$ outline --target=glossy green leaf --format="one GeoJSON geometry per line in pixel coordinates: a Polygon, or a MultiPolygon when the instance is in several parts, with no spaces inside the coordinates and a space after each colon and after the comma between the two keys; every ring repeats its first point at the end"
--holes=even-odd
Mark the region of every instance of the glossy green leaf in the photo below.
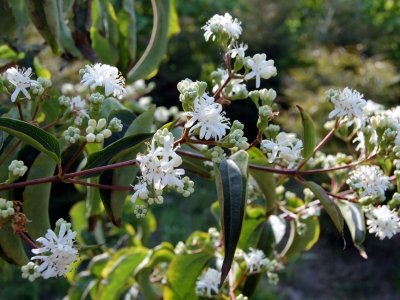
{"type": "MultiPolygon", "coordinates": [[[[250,175],[253,177],[259,186],[263,194],[265,200],[267,213],[268,212],[275,208],[276,192],[275,194],[276,181],[273,173],[269,173],[258,170],[252,169],[250,166],[249,171],[250,175]]],[[[253,165],[269,167],[271,166],[267,159],[260,149],[253,147],[247,151],[249,155],[249,165],[253,165]]]]}
{"type": "Polygon", "coordinates": [[[125,284],[135,271],[142,261],[146,258],[149,251],[147,248],[141,247],[134,247],[129,249],[127,253],[119,257],[109,268],[108,272],[106,276],[102,281],[99,288],[99,300],[106,300],[119,299],[119,296],[123,293],[125,284]]]}
{"type": "Polygon", "coordinates": [[[111,259],[110,253],[106,252],[92,258],[89,263],[88,268],[92,275],[97,277],[101,277],[101,276],[102,271],[106,265],[111,259]]]}
{"type": "Polygon", "coordinates": [[[296,224],[294,220],[290,220],[290,235],[284,250],[283,250],[281,254],[286,256],[288,259],[294,255],[299,254],[303,251],[310,250],[313,245],[317,242],[319,237],[320,231],[319,219],[315,216],[310,218],[302,220],[300,222],[304,223],[307,229],[302,235],[299,235],[296,230],[296,224]]]}
{"type": "Polygon", "coordinates": [[[170,0],[152,0],[153,14],[154,15],[153,22],[153,28],[149,43],[141,58],[137,62],[133,68],[129,72],[127,76],[128,83],[140,79],[145,78],[149,78],[150,76],[154,76],[163,57],[166,51],[168,36],[170,9],[170,0]]]}
{"type": "Polygon", "coordinates": [[[89,271],[83,271],[78,274],[74,279],[74,283],[70,288],[68,292],[68,299],[71,300],[81,300],[88,299],[85,297],[87,297],[96,284],[98,280],[95,276],[91,275],[89,271]]]}
{"type": "Polygon", "coordinates": [[[357,203],[353,203],[348,201],[343,201],[338,201],[338,206],[340,210],[349,229],[354,244],[356,248],[360,251],[360,255],[365,258],[368,258],[364,248],[362,244],[364,241],[366,233],[364,213],[361,205],[357,203]]]}
{"type": "Polygon", "coordinates": [[[194,254],[188,254],[176,255],[171,262],[168,269],[167,278],[167,284],[164,289],[163,300],[178,300],[197,299],[195,292],[195,283],[205,267],[213,257],[208,254],[203,252],[201,252],[194,254]]]}
{"type": "Polygon", "coordinates": [[[306,160],[310,158],[313,154],[314,150],[316,146],[316,133],[314,124],[312,119],[310,116],[304,109],[297,105],[297,107],[299,110],[301,115],[303,127],[303,158],[306,160]]]}
{"type": "Polygon", "coordinates": [[[9,263],[13,264],[19,267],[28,263],[29,261],[28,257],[27,257],[22,245],[21,239],[18,234],[13,234],[11,226],[5,225],[0,231],[0,257],[9,263]]]}
{"type": "Polygon", "coordinates": [[[327,212],[331,218],[339,232],[343,234],[343,228],[344,222],[343,217],[339,209],[332,198],[330,198],[324,189],[319,185],[314,182],[308,181],[309,182],[304,182],[304,183],[315,195],[321,202],[327,212]]]}
{"type": "MultiPolygon", "coordinates": [[[[103,210],[101,203],[101,199],[99,191],[99,189],[94,187],[87,187],[86,204],[86,218],[89,219],[89,218],[100,214],[103,210]]],[[[98,184],[99,182],[99,178],[97,177],[87,178],[87,183],[93,183],[98,184]]]]}
{"type": "MultiPolygon", "coordinates": [[[[32,221],[27,223],[26,227],[31,238],[34,240],[45,235],[48,229],[52,228],[49,217],[49,207],[51,183],[44,183],[42,184],[26,186],[23,193],[23,211],[26,215],[28,219],[32,221]]],[[[40,153],[35,160],[31,167],[29,168],[27,180],[33,180],[53,176],[56,167],[56,163],[48,158],[46,154],[40,153]]]]}
{"type": "Polygon", "coordinates": [[[230,270],[236,248],[239,241],[245,210],[247,182],[248,154],[242,150],[237,152],[229,158],[223,160],[219,166],[219,171],[220,181],[222,185],[222,190],[218,192],[221,211],[221,220],[223,232],[225,255],[221,270],[221,286],[230,270]]]}
{"type": "Polygon", "coordinates": [[[54,160],[58,165],[60,162],[60,149],[59,144],[56,138],[52,135],[41,129],[22,121],[6,118],[0,118],[0,130],[4,131],[20,139],[31,146],[42,152],[46,154],[54,160]]]}

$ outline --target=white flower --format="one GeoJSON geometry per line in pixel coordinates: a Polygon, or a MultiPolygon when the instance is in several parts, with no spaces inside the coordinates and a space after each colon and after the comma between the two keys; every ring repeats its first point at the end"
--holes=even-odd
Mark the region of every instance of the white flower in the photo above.
{"type": "Polygon", "coordinates": [[[374,209],[366,214],[368,228],[370,233],[375,233],[381,240],[388,236],[389,240],[393,235],[400,231],[400,221],[398,216],[394,209],[392,211],[385,205],[383,205],[374,209]]]}
{"type": "Polygon", "coordinates": [[[209,268],[203,275],[199,276],[199,277],[196,283],[196,294],[200,296],[206,295],[211,298],[211,290],[218,294],[218,287],[220,280],[221,274],[222,273],[212,268],[209,268]]]}
{"type": "MultiPolygon", "coordinates": [[[[231,90],[229,94],[226,96],[230,97],[234,96],[232,95],[238,93],[242,91],[242,90],[246,90],[247,92],[246,85],[241,83],[244,81],[241,79],[231,79],[227,87],[231,86],[230,90],[231,90]]],[[[212,81],[216,83],[212,90],[213,94],[214,93],[219,89],[219,87],[225,83],[229,76],[228,71],[223,69],[218,68],[217,71],[221,76],[221,81],[219,82],[212,81]]],[[[226,90],[227,88],[223,89],[226,90]]]]}
{"type": "Polygon", "coordinates": [[[41,273],[44,279],[48,279],[50,277],[60,276],[69,271],[69,265],[76,261],[78,252],[73,246],[77,233],[70,230],[72,229],[67,229],[66,223],[61,223],[58,237],[52,230],[48,230],[44,238],[42,237],[38,238],[37,241],[42,244],[42,247],[37,249],[33,249],[32,252],[37,255],[32,257],[31,260],[42,260],[42,263],[37,270],[37,271],[41,273]]]}
{"type": "Polygon", "coordinates": [[[313,216],[320,216],[320,208],[318,204],[317,203],[313,203],[313,205],[309,205],[307,208],[303,209],[301,213],[301,217],[302,219],[306,219],[313,216]]]}
{"type": "Polygon", "coordinates": [[[81,97],[80,96],[76,96],[71,99],[71,103],[70,106],[71,112],[75,119],[74,120],[75,124],[79,126],[83,123],[82,122],[83,117],[85,117],[89,118],[89,116],[85,108],[85,100],[81,99],[81,97]]]}
{"type": "Polygon", "coordinates": [[[194,106],[192,112],[185,112],[182,116],[192,117],[185,125],[186,128],[190,128],[189,135],[193,133],[195,129],[200,128],[200,132],[199,136],[201,140],[204,138],[207,140],[213,137],[216,141],[221,139],[226,133],[226,129],[229,129],[229,119],[227,119],[222,111],[222,107],[219,103],[215,103],[213,97],[209,97],[205,92],[201,97],[194,100],[194,106]]]}
{"type": "Polygon", "coordinates": [[[12,67],[12,68],[7,69],[6,74],[7,72],[7,78],[15,87],[15,89],[11,96],[11,102],[15,102],[19,93],[22,92],[26,98],[31,99],[31,97],[27,90],[27,88],[31,87],[32,85],[35,86],[40,85],[37,81],[29,79],[32,74],[32,70],[31,68],[19,70],[18,66],[17,68],[12,67]]]}
{"type": "Polygon", "coordinates": [[[240,45],[239,47],[237,43],[236,44],[234,47],[235,48],[230,50],[225,54],[230,54],[231,57],[234,58],[237,56],[239,57],[243,57],[245,56],[245,52],[248,48],[248,46],[247,44],[243,45],[243,41],[240,45]]]}
{"type": "Polygon", "coordinates": [[[218,32],[223,31],[227,33],[229,37],[232,37],[238,39],[240,34],[242,33],[242,29],[240,25],[241,23],[235,18],[234,20],[228,12],[223,16],[215,14],[209,21],[207,21],[206,25],[201,28],[205,30],[204,37],[207,42],[213,34],[213,40],[215,40],[216,34],[218,32]]]}
{"type": "Polygon", "coordinates": [[[28,264],[21,267],[22,275],[21,275],[24,279],[28,278],[29,281],[32,282],[37,278],[39,278],[41,275],[38,271],[39,266],[32,262],[29,262],[28,264]]]}
{"type": "Polygon", "coordinates": [[[97,87],[104,86],[105,90],[105,95],[108,96],[112,94],[120,100],[126,93],[125,84],[125,80],[120,73],[117,68],[104,64],[99,63],[92,66],[86,66],[82,73],[84,73],[81,81],[85,88],[89,86],[93,90],[97,87]]]}
{"type": "Polygon", "coordinates": [[[263,79],[268,79],[273,76],[277,76],[277,70],[275,66],[274,65],[274,60],[270,60],[266,61],[266,54],[255,54],[252,59],[248,59],[247,63],[251,68],[252,70],[243,78],[246,80],[253,79],[251,78],[256,77],[256,87],[257,89],[260,85],[260,77],[265,78],[263,79]]]}
{"type": "Polygon", "coordinates": [[[139,286],[137,282],[135,282],[128,291],[124,298],[124,300],[133,300],[138,298],[139,294],[139,286]]]}
{"type": "Polygon", "coordinates": [[[266,258],[264,253],[262,250],[258,250],[251,248],[249,248],[250,252],[249,254],[243,253],[243,257],[246,262],[246,264],[250,271],[250,273],[255,272],[259,272],[262,266],[265,266],[270,263],[270,259],[266,258]]]}
{"type": "Polygon", "coordinates": [[[347,116],[348,123],[346,124],[350,125],[356,120],[361,122],[363,115],[363,109],[367,104],[366,100],[363,99],[363,95],[356,91],[346,87],[343,91],[339,91],[339,95],[336,97],[330,97],[331,101],[334,106],[334,110],[329,114],[329,118],[338,117],[340,121],[345,119],[347,116]]]}
{"type": "Polygon", "coordinates": [[[376,166],[361,165],[357,167],[354,171],[350,172],[350,177],[347,181],[350,187],[358,193],[360,197],[370,196],[374,198],[379,197],[383,195],[388,187],[389,183],[389,177],[384,175],[384,173],[376,166]]]}
{"type": "Polygon", "coordinates": [[[301,159],[300,153],[302,148],[303,144],[301,140],[295,138],[294,134],[288,134],[284,132],[280,132],[276,137],[275,143],[266,139],[261,142],[261,149],[264,153],[268,153],[269,157],[268,161],[271,163],[278,157],[286,160],[289,164],[288,168],[290,169],[294,166],[295,162],[301,159]]]}
{"type": "Polygon", "coordinates": [[[151,195],[154,196],[161,196],[162,191],[165,187],[176,188],[183,188],[184,184],[180,178],[180,176],[185,174],[184,169],[174,169],[181,165],[183,161],[179,155],[175,152],[177,148],[173,148],[174,139],[171,133],[166,134],[168,135],[162,136],[163,144],[157,147],[154,137],[146,155],[140,154],[137,155],[136,159],[139,164],[139,167],[142,173],[142,178],[139,179],[139,183],[134,186],[135,193],[133,195],[131,201],[135,202],[138,197],[144,200],[148,199],[150,193],[148,186],[154,184],[155,190],[161,193],[158,195],[151,195]]]}

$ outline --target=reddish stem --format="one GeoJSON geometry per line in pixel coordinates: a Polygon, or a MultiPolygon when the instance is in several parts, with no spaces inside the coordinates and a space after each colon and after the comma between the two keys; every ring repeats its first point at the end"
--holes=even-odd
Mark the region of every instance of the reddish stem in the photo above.
{"type": "Polygon", "coordinates": [[[18,234],[21,238],[22,239],[30,246],[31,246],[32,249],[36,249],[39,247],[29,238],[28,237],[24,232],[18,231],[18,234]]]}
{"type": "Polygon", "coordinates": [[[87,143],[86,141],[82,143],[79,148],[69,162],[60,175],[60,177],[63,177],[69,169],[78,156],[82,151],[86,145],[87,143]]]}
{"type": "Polygon", "coordinates": [[[21,121],[25,121],[23,116],[21,104],[18,102],[17,105],[21,121]]]}
{"type": "Polygon", "coordinates": [[[36,105],[35,110],[32,116],[31,121],[35,121],[33,120],[35,119],[39,109],[39,105],[36,105]]]}
{"type": "Polygon", "coordinates": [[[86,186],[99,188],[103,189],[118,190],[133,190],[132,187],[120,186],[114,186],[99,184],[91,183],[78,180],[76,180],[68,178],[67,181],[71,183],[82,185],[86,186]]]}

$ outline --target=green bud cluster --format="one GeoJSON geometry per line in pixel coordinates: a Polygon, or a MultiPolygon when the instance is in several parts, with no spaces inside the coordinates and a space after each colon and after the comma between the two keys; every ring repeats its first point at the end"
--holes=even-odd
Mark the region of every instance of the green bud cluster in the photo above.
{"type": "Polygon", "coordinates": [[[121,132],[123,128],[123,126],[121,122],[122,121],[115,117],[109,122],[108,129],[112,132],[121,132]]]}
{"type": "Polygon", "coordinates": [[[390,208],[390,209],[394,209],[395,207],[400,205],[400,193],[396,192],[393,195],[391,200],[389,202],[388,200],[388,204],[390,208]]]}
{"type": "Polygon", "coordinates": [[[98,93],[93,93],[90,95],[89,102],[93,105],[101,105],[103,103],[105,96],[101,94],[97,92],[98,93]]]}
{"type": "Polygon", "coordinates": [[[24,175],[28,169],[24,164],[24,162],[23,161],[13,160],[9,166],[8,169],[13,176],[17,176],[19,177],[24,176],[24,175]]]}
{"type": "Polygon", "coordinates": [[[80,135],[80,129],[70,126],[69,126],[67,130],[64,131],[65,140],[70,143],[73,144],[77,142],[82,142],[86,139],[85,138],[80,135]]]}
{"type": "Polygon", "coordinates": [[[276,91],[273,89],[263,89],[259,91],[259,95],[262,105],[267,105],[271,106],[273,101],[274,101],[277,95],[276,91]]]}
{"type": "Polygon", "coordinates": [[[205,92],[207,87],[207,83],[199,81],[195,82],[189,79],[185,79],[185,80],[180,81],[177,86],[178,90],[181,94],[180,93],[179,100],[183,103],[183,107],[185,111],[188,111],[197,97],[201,97],[205,92]]]}
{"type": "Polygon", "coordinates": [[[327,99],[330,102],[332,102],[331,98],[337,98],[339,96],[339,92],[340,91],[331,89],[325,92],[326,101],[327,99]]]}
{"type": "Polygon", "coordinates": [[[271,124],[269,124],[267,128],[265,128],[264,132],[263,132],[267,139],[270,140],[275,140],[281,129],[279,125],[271,124]]]}
{"type": "Polygon", "coordinates": [[[215,146],[215,147],[209,149],[205,149],[200,152],[207,158],[210,159],[215,163],[221,163],[225,156],[224,150],[219,146],[215,146]]]}
{"type": "Polygon", "coordinates": [[[262,121],[268,121],[272,115],[273,113],[270,106],[265,105],[260,107],[259,108],[258,112],[259,116],[259,119],[262,121]]]}
{"type": "Polygon", "coordinates": [[[163,146],[164,144],[164,140],[166,136],[171,136],[169,137],[173,138],[173,134],[172,133],[167,130],[169,129],[163,128],[165,129],[160,130],[162,129],[157,130],[157,131],[154,135],[154,139],[159,146],[163,146]]]}
{"type": "Polygon", "coordinates": [[[22,278],[27,279],[31,282],[40,277],[41,277],[41,273],[38,270],[39,266],[32,262],[29,262],[28,264],[21,267],[22,274],[22,278]]]}
{"type": "Polygon", "coordinates": [[[72,228],[72,224],[68,222],[62,218],[58,219],[56,223],[56,228],[57,226],[56,230],[60,230],[59,229],[63,223],[64,225],[65,223],[66,229],[67,231],[71,229],[72,228]]]}
{"type": "Polygon", "coordinates": [[[42,87],[47,88],[51,87],[52,86],[52,82],[51,81],[47,79],[42,77],[38,77],[37,80],[42,87]]]}
{"type": "Polygon", "coordinates": [[[182,187],[177,187],[176,190],[179,193],[183,195],[181,196],[188,197],[194,192],[194,187],[193,189],[194,183],[189,177],[185,176],[185,177],[181,179],[181,182],[185,185],[182,187]]]}
{"type": "Polygon", "coordinates": [[[6,199],[0,198],[0,217],[3,219],[5,219],[15,214],[15,211],[13,207],[13,202],[11,201],[7,201],[6,199]]]}
{"type": "Polygon", "coordinates": [[[63,95],[58,98],[59,105],[62,107],[70,108],[71,103],[71,99],[68,97],[63,95]]]}
{"type": "Polygon", "coordinates": [[[146,206],[142,205],[136,205],[135,207],[134,214],[135,214],[137,218],[144,218],[146,216],[148,211],[146,206]]]}
{"type": "Polygon", "coordinates": [[[33,93],[31,94],[38,95],[42,95],[44,91],[44,87],[40,84],[33,86],[30,88],[30,91],[33,93]]]}

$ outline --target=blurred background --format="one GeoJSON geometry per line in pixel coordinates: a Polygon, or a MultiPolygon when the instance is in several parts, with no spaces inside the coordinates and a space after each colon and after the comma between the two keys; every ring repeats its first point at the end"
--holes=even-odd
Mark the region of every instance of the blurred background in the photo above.
{"type": "MultiPolygon", "coordinates": [[[[168,50],[156,76],[151,79],[156,87],[150,94],[155,104],[167,107],[179,106],[177,83],[186,78],[208,82],[211,90],[211,72],[223,66],[223,52],[211,42],[205,42],[202,27],[213,15],[227,12],[242,22],[243,33],[240,40],[249,45],[245,55],[252,56],[257,53],[267,53],[267,59],[273,59],[278,70],[278,76],[262,82],[261,88],[274,88],[278,94],[276,101],[280,107],[280,114],[275,120],[285,131],[298,133],[300,118],[294,104],[300,105],[312,115],[320,138],[325,132],[323,127],[330,109],[323,92],[331,88],[351,87],[364,94],[365,98],[387,106],[400,105],[400,0],[309,0],[287,1],[253,0],[192,0],[176,1],[181,31],[169,40],[168,50]]],[[[328,217],[321,216],[321,238],[312,249],[289,262],[278,286],[270,286],[265,282],[261,284],[256,299],[400,299],[400,259],[397,252],[400,246],[400,235],[383,241],[368,234],[365,243],[368,259],[362,258],[352,244],[350,235],[346,232],[347,247],[343,250],[343,241],[328,217]]],[[[150,248],[165,239],[173,244],[185,239],[196,229],[207,231],[209,227],[219,225],[210,213],[210,205],[217,199],[213,182],[200,178],[196,183],[196,193],[187,199],[170,193],[162,206],[151,207],[157,221],[157,230],[150,240],[150,248]]],[[[2,261],[0,265],[0,299],[63,299],[68,285],[64,278],[46,281],[38,280],[32,284],[20,278],[20,271],[2,261]]],[[[84,61],[65,62],[51,54],[50,49],[46,48],[38,53],[42,65],[49,70],[55,83],[78,82],[78,70],[85,65],[84,61]]],[[[256,110],[250,99],[226,106],[227,116],[232,119],[238,119],[245,124],[245,132],[251,142],[257,133],[254,122],[256,110]]],[[[152,11],[149,1],[137,0],[135,4],[138,25],[139,53],[144,51],[149,39],[152,23],[152,11]]],[[[75,190],[60,195],[53,187],[53,197],[59,200],[50,202],[52,219],[69,218],[66,212],[80,197],[75,190]]],[[[23,28],[24,39],[18,42],[27,44],[40,43],[40,38],[32,25],[23,28]]],[[[328,153],[335,153],[341,149],[341,145],[332,142],[323,150],[328,153]]],[[[254,82],[249,82],[248,89],[254,89],[254,82]]]]}

